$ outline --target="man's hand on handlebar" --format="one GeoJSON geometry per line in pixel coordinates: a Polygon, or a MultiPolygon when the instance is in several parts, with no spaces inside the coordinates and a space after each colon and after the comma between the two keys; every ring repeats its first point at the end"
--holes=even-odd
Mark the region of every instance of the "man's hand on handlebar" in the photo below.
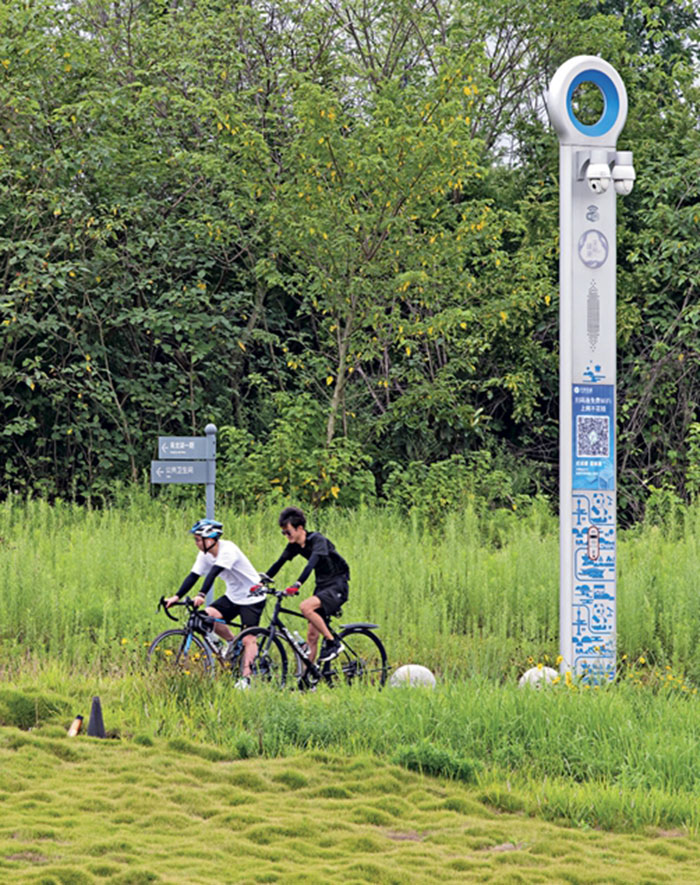
{"type": "Polygon", "coordinates": [[[202,605],[203,604],[205,600],[205,596],[198,594],[198,595],[194,597],[193,602],[194,607],[198,607],[202,605]]]}
{"type": "Polygon", "coordinates": [[[249,590],[249,594],[261,595],[268,585],[273,581],[266,573],[262,572],[259,575],[260,582],[253,585],[249,590]]]}
{"type": "MultiPolygon", "coordinates": [[[[271,582],[271,580],[265,573],[261,574],[261,579],[260,583],[253,585],[249,590],[249,594],[254,595],[261,595],[266,592],[273,592],[267,590],[268,586],[271,582]]],[[[300,585],[298,581],[281,591],[283,594],[289,596],[299,594],[300,585]]],[[[280,590],[275,592],[279,594],[280,590]]]]}
{"type": "Polygon", "coordinates": [[[165,608],[168,609],[173,605],[180,601],[180,597],[174,595],[165,599],[164,602],[165,608]]]}

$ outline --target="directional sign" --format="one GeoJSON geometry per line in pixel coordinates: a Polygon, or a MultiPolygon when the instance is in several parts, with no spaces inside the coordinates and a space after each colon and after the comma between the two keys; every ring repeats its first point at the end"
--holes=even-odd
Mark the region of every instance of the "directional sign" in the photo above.
{"type": "Polygon", "coordinates": [[[207,437],[176,437],[162,436],[158,438],[158,454],[160,458],[169,459],[206,459],[210,456],[208,450],[208,441],[207,437]]]}
{"type": "MultiPolygon", "coordinates": [[[[158,437],[158,456],[166,460],[151,461],[151,484],[205,484],[206,508],[206,517],[214,520],[215,510],[216,457],[216,440],[217,428],[212,422],[205,426],[205,437],[158,437]]],[[[206,600],[208,606],[213,600],[213,588],[209,589],[206,600]]]]}
{"type": "Polygon", "coordinates": [[[181,483],[204,484],[209,483],[209,464],[205,461],[151,461],[151,483],[181,483]]]}

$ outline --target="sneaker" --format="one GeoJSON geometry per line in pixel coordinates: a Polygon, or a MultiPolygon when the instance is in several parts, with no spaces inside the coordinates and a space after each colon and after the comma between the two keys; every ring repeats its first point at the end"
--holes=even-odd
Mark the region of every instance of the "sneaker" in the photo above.
{"type": "Polygon", "coordinates": [[[334,640],[330,641],[324,640],[323,646],[318,661],[320,663],[326,662],[334,659],[339,656],[344,649],[344,647],[340,640],[334,640]]]}
{"type": "Polygon", "coordinates": [[[245,690],[250,688],[250,676],[244,676],[239,679],[234,685],[234,689],[245,690]]]}
{"type": "Polygon", "coordinates": [[[207,639],[212,647],[216,650],[221,651],[225,645],[224,640],[215,633],[216,632],[212,630],[207,633],[207,639]]]}
{"type": "Polygon", "coordinates": [[[230,661],[237,657],[240,653],[242,645],[240,641],[235,639],[223,644],[224,646],[221,651],[223,657],[226,661],[230,661]]]}

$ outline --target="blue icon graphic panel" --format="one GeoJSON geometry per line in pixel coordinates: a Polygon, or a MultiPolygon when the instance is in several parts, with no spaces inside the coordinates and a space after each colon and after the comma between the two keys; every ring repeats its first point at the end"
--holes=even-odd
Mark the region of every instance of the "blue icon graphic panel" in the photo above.
{"type": "Polygon", "coordinates": [[[616,529],[615,498],[613,494],[602,492],[575,492],[572,498],[573,588],[572,623],[572,662],[576,671],[590,681],[606,681],[614,678],[616,646],[616,529]]]}

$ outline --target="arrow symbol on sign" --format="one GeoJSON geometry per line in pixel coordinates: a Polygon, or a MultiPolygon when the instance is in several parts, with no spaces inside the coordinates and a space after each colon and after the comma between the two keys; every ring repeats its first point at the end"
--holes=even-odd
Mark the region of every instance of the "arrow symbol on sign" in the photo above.
{"type": "Polygon", "coordinates": [[[164,456],[167,455],[168,451],[168,446],[167,442],[163,442],[161,446],[161,451],[164,456]]]}
{"type": "Polygon", "coordinates": [[[162,476],[163,472],[162,468],[158,467],[156,470],[156,474],[158,477],[162,476]]]}

